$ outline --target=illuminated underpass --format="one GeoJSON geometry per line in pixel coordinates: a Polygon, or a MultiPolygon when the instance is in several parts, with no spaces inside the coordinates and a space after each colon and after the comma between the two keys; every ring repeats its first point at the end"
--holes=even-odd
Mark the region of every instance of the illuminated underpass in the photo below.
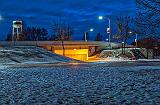
{"type": "MultiPolygon", "coordinates": [[[[78,60],[84,61],[88,61],[90,56],[91,56],[97,51],[101,48],[103,47],[107,48],[109,45],[109,43],[108,42],[94,41],[87,42],[81,41],[66,41],[64,42],[64,46],[62,46],[62,42],[60,41],[19,41],[15,42],[0,42],[0,45],[5,46],[14,46],[12,45],[17,46],[36,46],[44,48],[54,53],[61,55],[78,60]]],[[[112,48],[115,48],[120,46],[116,43],[111,43],[112,48]]]]}

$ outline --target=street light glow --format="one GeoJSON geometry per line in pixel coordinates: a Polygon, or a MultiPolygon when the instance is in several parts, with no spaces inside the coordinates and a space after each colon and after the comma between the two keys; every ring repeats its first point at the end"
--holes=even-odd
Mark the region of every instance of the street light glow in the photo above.
{"type": "Polygon", "coordinates": [[[95,30],[92,28],[91,27],[90,32],[93,32],[95,30]]]}
{"type": "Polygon", "coordinates": [[[98,18],[99,20],[103,20],[103,16],[99,16],[98,18]]]}

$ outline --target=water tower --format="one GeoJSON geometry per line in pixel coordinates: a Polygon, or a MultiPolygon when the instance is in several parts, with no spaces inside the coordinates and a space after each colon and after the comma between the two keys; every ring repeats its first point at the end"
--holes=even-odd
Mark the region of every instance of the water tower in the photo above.
{"type": "Polygon", "coordinates": [[[12,41],[18,41],[19,40],[19,36],[22,32],[22,21],[13,21],[13,25],[12,36],[12,41]]]}

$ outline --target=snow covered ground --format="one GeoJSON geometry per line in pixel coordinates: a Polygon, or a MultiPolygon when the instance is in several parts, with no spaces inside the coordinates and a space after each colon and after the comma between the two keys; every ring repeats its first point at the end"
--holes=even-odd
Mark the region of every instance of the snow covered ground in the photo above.
{"type": "Polygon", "coordinates": [[[20,47],[1,47],[0,50],[0,65],[11,64],[25,64],[42,63],[55,63],[60,62],[58,63],[69,62],[76,62],[78,61],[65,57],[55,54],[52,53],[48,51],[41,48],[36,47],[32,46],[22,46],[20,47]]]}
{"type": "Polygon", "coordinates": [[[6,67],[0,69],[0,105],[25,105],[23,104],[30,105],[160,105],[160,62],[156,61],[153,62],[149,61],[129,61],[127,62],[119,62],[97,63],[93,63],[83,64],[75,63],[67,65],[55,66],[53,65],[46,67],[41,66],[33,67],[6,67]]]}
{"type": "Polygon", "coordinates": [[[105,60],[100,63],[99,62],[93,63],[80,63],[78,61],[61,56],[50,52],[40,48],[34,47],[4,47],[0,49],[0,105],[58,105],[62,104],[63,105],[122,105],[120,104],[127,105],[160,105],[160,60],[147,60],[143,59],[139,60],[127,60],[122,58],[117,59],[110,57],[110,60],[105,60]]]}

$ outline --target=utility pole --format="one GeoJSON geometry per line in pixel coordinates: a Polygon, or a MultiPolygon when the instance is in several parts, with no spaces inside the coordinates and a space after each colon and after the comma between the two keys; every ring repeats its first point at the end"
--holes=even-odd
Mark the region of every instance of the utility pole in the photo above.
{"type": "Polygon", "coordinates": [[[107,33],[109,34],[108,40],[109,42],[109,46],[111,50],[111,22],[110,18],[107,17],[108,23],[107,33]]]}
{"type": "Polygon", "coordinates": [[[85,42],[87,42],[87,32],[85,32],[85,42]]]}

